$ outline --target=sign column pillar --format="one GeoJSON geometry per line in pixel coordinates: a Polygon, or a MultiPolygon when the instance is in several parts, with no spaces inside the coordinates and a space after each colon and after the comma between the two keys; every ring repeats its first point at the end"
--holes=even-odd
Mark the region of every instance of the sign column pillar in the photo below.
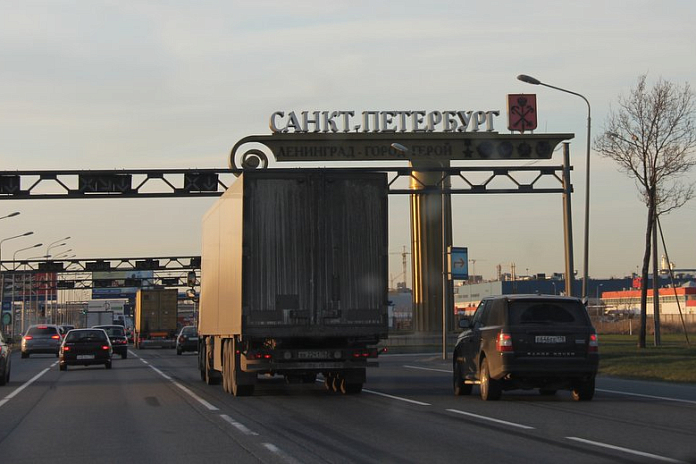
{"type": "MultiPolygon", "coordinates": [[[[443,280],[444,264],[443,255],[451,244],[451,206],[448,195],[442,195],[441,186],[445,174],[439,171],[417,171],[417,169],[427,169],[449,167],[449,161],[436,162],[428,161],[414,161],[409,164],[415,169],[412,173],[410,189],[414,191],[430,188],[429,192],[410,194],[412,270],[413,280],[413,322],[415,332],[434,333],[442,331],[443,315],[443,304],[446,312],[447,325],[451,327],[453,316],[449,314],[450,303],[442,300],[450,300],[445,296],[451,294],[451,280],[443,280]]],[[[449,189],[449,179],[445,183],[445,188],[449,189]]]]}

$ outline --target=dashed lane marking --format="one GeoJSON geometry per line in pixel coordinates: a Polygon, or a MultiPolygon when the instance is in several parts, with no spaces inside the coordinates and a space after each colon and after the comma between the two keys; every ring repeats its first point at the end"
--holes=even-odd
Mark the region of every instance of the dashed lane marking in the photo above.
{"type": "Polygon", "coordinates": [[[229,416],[225,414],[221,414],[220,417],[227,422],[236,428],[241,432],[246,435],[258,436],[259,434],[251,430],[244,425],[236,421],[229,416]]]}
{"type": "Polygon", "coordinates": [[[467,416],[500,424],[515,427],[529,430],[534,428],[534,427],[502,420],[480,415],[475,414],[459,410],[453,409],[447,409],[447,411],[458,414],[467,416]]]}
{"type": "Polygon", "coordinates": [[[665,462],[676,463],[680,463],[686,464],[686,462],[662,456],[617,446],[599,442],[584,439],[576,437],[565,437],[566,439],[571,440],[578,442],[595,446],[614,450],[626,453],[661,461],[665,462]]]}

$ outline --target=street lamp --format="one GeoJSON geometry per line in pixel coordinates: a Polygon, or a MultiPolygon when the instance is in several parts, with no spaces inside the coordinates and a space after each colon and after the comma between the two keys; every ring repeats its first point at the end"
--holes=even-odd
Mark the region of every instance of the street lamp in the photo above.
{"type": "MultiPolygon", "coordinates": [[[[28,232],[23,233],[25,234],[21,234],[13,236],[0,240],[0,264],[2,261],[2,254],[1,252],[2,248],[2,244],[6,241],[22,237],[31,235],[35,232],[31,231],[30,231],[28,232]]],[[[5,217],[11,217],[12,215],[8,216],[5,217]]],[[[17,214],[12,213],[15,215],[17,214]]]]}
{"type": "Polygon", "coordinates": [[[596,300],[599,300],[599,292],[601,287],[603,287],[603,284],[598,284],[596,288],[596,300]]]}
{"type": "MultiPolygon", "coordinates": [[[[0,308],[4,299],[4,277],[1,272],[2,270],[2,244],[6,241],[31,235],[35,232],[31,231],[22,234],[13,236],[0,240],[0,308]]],[[[19,214],[19,211],[3,217],[12,217],[17,216],[19,214]]],[[[0,314],[2,312],[0,309],[0,314]]]]}
{"type": "MultiPolygon", "coordinates": [[[[46,253],[46,259],[51,256],[50,255],[50,249],[55,248],[66,245],[64,241],[69,239],[72,237],[68,236],[67,237],[57,240],[51,243],[47,246],[46,253]],[[63,243],[59,243],[57,242],[62,242],[63,241],[63,243]]],[[[47,288],[46,287],[45,301],[45,305],[48,306],[49,289],[47,288]]],[[[56,299],[57,297],[57,288],[56,290],[56,299]]]]}
{"type": "MultiPolygon", "coordinates": [[[[16,250],[13,254],[12,265],[13,270],[12,281],[11,304],[11,313],[14,319],[15,288],[15,276],[14,271],[16,271],[16,256],[19,252],[43,246],[42,242],[34,245],[16,250]]],[[[21,323],[21,333],[24,334],[25,306],[24,300],[22,304],[21,323]]],[[[14,329],[13,334],[14,336],[14,329]]]]}
{"type": "Polygon", "coordinates": [[[583,99],[587,105],[588,114],[587,119],[586,163],[586,174],[585,197],[585,207],[584,244],[583,267],[584,265],[581,297],[587,297],[588,276],[589,246],[589,214],[590,192],[590,151],[591,117],[591,111],[590,104],[586,97],[578,93],[565,89],[544,83],[533,77],[522,74],[517,76],[517,79],[523,82],[534,85],[540,85],[574,95],[583,99]]]}
{"type": "Polygon", "coordinates": [[[70,236],[57,240],[48,245],[46,251],[46,255],[49,256],[50,254],[50,249],[55,248],[66,245],[66,243],[65,242],[61,243],[57,243],[59,242],[67,240],[71,238],[70,236]]]}

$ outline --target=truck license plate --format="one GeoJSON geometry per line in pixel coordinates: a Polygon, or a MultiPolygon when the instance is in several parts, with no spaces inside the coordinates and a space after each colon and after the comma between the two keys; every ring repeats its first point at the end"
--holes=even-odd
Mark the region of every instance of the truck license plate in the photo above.
{"type": "Polygon", "coordinates": [[[327,351],[317,350],[310,350],[306,351],[299,351],[298,354],[298,358],[303,359],[323,359],[328,357],[328,355],[327,351]]]}

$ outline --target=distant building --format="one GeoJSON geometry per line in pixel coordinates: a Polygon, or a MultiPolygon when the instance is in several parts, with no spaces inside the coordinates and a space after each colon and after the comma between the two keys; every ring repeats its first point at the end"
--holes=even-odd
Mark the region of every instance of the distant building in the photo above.
{"type": "MultiPolygon", "coordinates": [[[[659,291],[660,314],[669,315],[686,314],[696,314],[696,283],[691,282],[680,287],[672,288],[660,288],[659,291]]],[[[601,292],[601,298],[606,307],[607,314],[638,314],[640,310],[640,295],[641,291],[638,289],[630,289],[632,290],[601,292]]],[[[647,295],[647,301],[646,314],[653,315],[653,290],[649,287],[647,295]]]]}
{"type": "MultiPolygon", "coordinates": [[[[565,282],[562,278],[562,274],[554,274],[549,278],[542,274],[511,280],[500,280],[471,283],[465,282],[454,287],[454,314],[460,316],[468,316],[473,313],[482,299],[488,296],[511,294],[537,294],[563,295],[565,290],[565,282]]],[[[640,310],[640,279],[632,277],[605,279],[589,279],[588,284],[588,309],[593,316],[614,315],[621,317],[637,315],[640,310]]],[[[696,282],[693,275],[679,275],[673,288],[668,285],[670,281],[664,276],[660,276],[660,315],[678,315],[681,307],[681,313],[696,319],[696,282]]],[[[407,291],[395,292],[391,291],[388,296],[391,302],[390,313],[390,327],[395,330],[410,329],[412,313],[412,294],[407,291]]],[[[649,281],[647,314],[653,314],[652,281],[649,281]]],[[[573,295],[580,296],[582,281],[576,278],[573,288],[573,295]]]]}
{"type": "MultiPolygon", "coordinates": [[[[500,280],[470,284],[466,283],[460,286],[454,286],[454,306],[455,314],[462,315],[468,315],[473,312],[484,297],[495,295],[518,294],[540,294],[561,295],[565,294],[565,281],[556,274],[551,278],[546,278],[543,274],[525,278],[525,280],[500,280]]],[[[631,290],[633,283],[633,278],[627,277],[618,279],[589,279],[588,284],[588,296],[590,305],[596,305],[603,291],[616,291],[631,290]]],[[[575,280],[573,288],[573,295],[581,295],[582,280],[575,280]]]]}

